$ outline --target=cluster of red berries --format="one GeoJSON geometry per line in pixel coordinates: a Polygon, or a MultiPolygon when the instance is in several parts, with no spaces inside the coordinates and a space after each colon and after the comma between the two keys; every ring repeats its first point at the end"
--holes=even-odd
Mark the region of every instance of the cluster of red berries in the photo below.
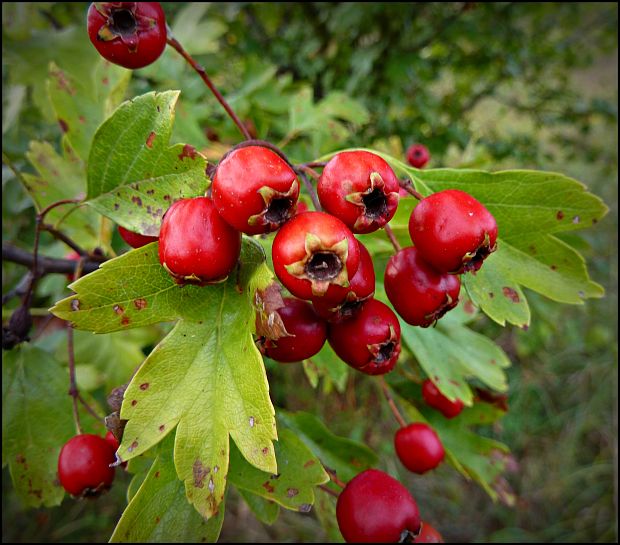
{"type": "Polygon", "coordinates": [[[113,465],[116,460],[115,453],[119,446],[118,440],[109,430],[104,438],[93,434],[81,434],[73,437],[62,447],[58,460],[58,475],[60,483],[67,492],[76,497],[96,497],[110,488],[115,476],[115,469],[113,465]]]}

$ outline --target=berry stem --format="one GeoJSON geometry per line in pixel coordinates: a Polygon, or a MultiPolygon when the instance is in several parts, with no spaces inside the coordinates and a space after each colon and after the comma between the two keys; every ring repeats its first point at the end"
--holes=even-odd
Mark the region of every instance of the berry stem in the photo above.
{"type": "Polygon", "coordinates": [[[401,428],[406,428],[407,424],[395,403],[384,377],[380,375],[379,382],[381,387],[385,398],[395,418],[399,424],[401,428]]]}
{"type": "Polygon", "coordinates": [[[384,227],[385,232],[396,251],[397,252],[401,251],[401,247],[392,229],[389,225],[390,224],[386,224],[384,227]]]}
{"type": "Polygon", "coordinates": [[[77,387],[75,371],[75,358],[74,354],[73,331],[72,325],[68,322],[66,323],[67,333],[67,339],[68,359],[70,382],[70,388],[68,393],[72,398],[73,416],[76,427],[77,433],[79,436],[83,433],[80,421],[78,409],[78,402],[79,392],[77,387]]]}
{"type": "Polygon", "coordinates": [[[321,484],[322,485],[318,485],[318,488],[322,490],[332,496],[337,498],[339,495],[337,492],[329,488],[328,486],[321,484]]]}
{"type": "Polygon", "coordinates": [[[168,32],[167,43],[181,55],[198,74],[238,128],[246,140],[253,140],[247,128],[240,120],[219,91],[214,85],[208,76],[205,70],[182,46],[172,35],[170,28],[168,26],[168,32]]]}
{"type": "Polygon", "coordinates": [[[335,470],[326,466],[323,463],[323,468],[328,474],[332,482],[341,488],[345,488],[347,483],[338,478],[335,470]]]}
{"type": "Polygon", "coordinates": [[[308,178],[308,177],[304,168],[299,167],[294,169],[299,176],[302,180],[309,194],[312,201],[314,207],[316,211],[322,211],[321,205],[314,187],[308,178]]]}
{"type": "Polygon", "coordinates": [[[424,198],[420,193],[415,190],[411,181],[409,180],[399,180],[399,185],[404,189],[410,194],[418,200],[422,200],[424,198]]]}

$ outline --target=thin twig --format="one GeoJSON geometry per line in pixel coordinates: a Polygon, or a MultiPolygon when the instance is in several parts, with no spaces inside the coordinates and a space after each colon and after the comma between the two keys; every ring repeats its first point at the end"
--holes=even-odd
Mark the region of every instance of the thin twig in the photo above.
{"type": "Polygon", "coordinates": [[[389,225],[390,224],[386,224],[384,227],[385,232],[396,251],[397,252],[401,251],[401,247],[392,229],[389,225]]]}
{"type": "Polygon", "coordinates": [[[105,418],[97,414],[95,410],[89,405],[79,392],[78,391],[77,397],[84,407],[94,418],[102,423],[105,423],[105,418]]]}
{"type": "MultiPolygon", "coordinates": [[[[38,261],[37,268],[39,277],[52,273],[57,273],[70,274],[74,273],[76,264],[75,260],[55,258],[44,256],[38,256],[38,261]]],[[[2,260],[19,264],[28,267],[33,271],[34,255],[26,251],[16,247],[8,243],[3,243],[2,248],[2,260]]],[[[86,274],[98,269],[101,262],[106,261],[103,257],[100,259],[94,256],[88,256],[83,262],[83,272],[86,274]]]]}
{"type": "Polygon", "coordinates": [[[78,410],[78,402],[79,392],[77,387],[75,371],[75,361],[73,339],[73,329],[71,324],[67,321],[66,325],[67,331],[67,339],[68,359],[70,382],[70,388],[68,394],[72,396],[73,415],[78,435],[83,434],[78,410]]]}
{"type": "Polygon", "coordinates": [[[318,211],[322,211],[322,209],[318,196],[314,187],[308,178],[305,172],[301,169],[295,169],[295,171],[299,176],[304,184],[309,194],[313,204],[314,208],[318,211]]]}
{"type": "Polygon", "coordinates": [[[325,162],[309,162],[307,163],[303,163],[299,165],[300,169],[302,167],[319,168],[323,168],[325,167],[327,163],[325,162]]]}
{"type": "Polygon", "coordinates": [[[323,467],[326,472],[329,476],[332,482],[341,488],[345,488],[347,483],[338,478],[336,471],[333,469],[328,467],[323,464],[323,467]]]}
{"type": "Polygon", "coordinates": [[[82,248],[76,243],[66,235],[49,224],[42,224],[41,229],[51,234],[55,238],[63,242],[73,250],[82,256],[88,256],[88,252],[82,248]]]}
{"type": "Polygon", "coordinates": [[[413,186],[412,182],[409,180],[399,180],[399,185],[404,189],[410,194],[418,200],[422,200],[424,197],[418,192],[417,192],[413,186]]]}
{"type": "Polygon", "coordinates": [[[396,405],[389,390],[389,388],[383,376],[379,376],[379,382],[381,387],[385,398],[396,420],[398,421],[399,425],[403,428],[407,426],[407,424],[399,410],[396,405]]]}
{"type": "Polygon", "coordinates": [[[319,180],[320,176],[320,174],[315,171],[311,166],[303,164],[301,164],[298,168],[311,176],[316,180],[319,180]]]}
{"type": "Polygon", "coordinates": [[[337,498],[339,495],[337,492],[329,488],[328,486],[321,484],[322,485],[318,485],[318,488],[331,495],[332,496],[337,498]]]}
{"type": "Polygon", "coordinates": [[[182,46],[172,35],[168,28],[168,34],[167,43],[177,51],[190,65],[198,74],[235,124],[239,129],[243,136],[247,140],[253,139],[246,126],[240,120],[219,91],[214,85],[208,76],[205,70],[182,46]]]}

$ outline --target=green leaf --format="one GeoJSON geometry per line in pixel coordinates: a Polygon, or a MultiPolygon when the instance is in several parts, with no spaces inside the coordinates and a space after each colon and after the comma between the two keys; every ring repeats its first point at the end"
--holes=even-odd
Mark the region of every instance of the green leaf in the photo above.
{"type": "Polygon", "coordinates": [[[82,161],[86,161],[95,132],[102,122],[121,101],[131,76],[131,71],[100,59],[91,68],[87,74],[63,70],[53,63],[50,67],[47,85],[48,93],[58,122],[64,134],[63,138],[73,149],[82,161]]]}
{"type": "MultiPolygon", "coordinates": [[[[39,213],[48,206],[62,200],[69,200],[83,199],[85,191],[85,178],[84,165],[77,158],[66,153],[61,157],[49,143],[32,141],[26,156],[38,174],[22,173],[21,178],[39,213]]],[[[77,243],[86,247],[91,248],[97,245],[99,238],[98,232],[99,218],[98,214],[84,206],[69,203],[52,209],[46,216],[46,222],[60,229],[77,243]]]]}
{"type": "Polygon", "coordinates": [[[75,434],[75,426],[72,419],[71,397],[67,395],[68,385],[68,375],[59,363],[46,352],[28,345],[23,345],[3,353],[2,378],[3,401],[2,412],[2,448],[3,466],[8,465],[15,490],[26,505],[32,507],[60,505],[65,493],[58,481],[57,470],[58,456],[62,445],[75,434]]]}
{"type": "Polygon", "coordinates": [[[348,481],[360,472],[375,465],[377,461],[377,455],[364,445],[352,440],[334,435],[326,427],[318,418],[309,413],[302,412],[290,413],[279,409],[278,414],[279,423],[295,433],[303,442],[321,461],[324,466],[336,471],[339,478],[344,481],[348,481]]]}
{"type": "Polygon", "coordinates": [[[329,542],[334,543],[343,543],[344,541],[338,526],[336,514],[336,498],[326,493],[320,492],[317,496],[314,507],[314,510],[320,523],[327,535],[329,542]]]}
{"type": "Polygon", "coordinates": [[[256,289],[264,289],[272,280],[261,247],[251,239],[243,239],[240,270],[223,283],[202,287],[177,285],[159,264],[156,242],[107,262],[101,269],[73,283],[76,295],[59,302],[52,312],[71,321],[76,328],[104,332],[160,321],[180,320],[173,330],[151,353],[132,380],[125,393],[121,417],[128,420],[118,455],[123,459],[134,458],[160,441],[176,426],[175,461],[179,477],[184,481],[188,497],[203,516],[212,517],[223,498],[228,467],[229,434],[249,463],[262,470],[275,473],[277,469],[272,440],[276,438],[274,410],[268,395],[268,384],[262,359],[252,339],[255,318],[254,295],[256,289]]]}
{"type": "Polygon", "coordinates": [[[124,103],[115,112],[99,129],[95,135],[88,161],[88,204],[126,228],[147,235],[157,236],[163,214],[176,199],[203,195],[209,183],[205,173],[206,161],[192,146],[181,144],[168,147],[173,125],[175,105],[179,95],[179,91],[167,91],[161,93],[151,92],[124,103]]]}
{"type": "Polygon", "coordinates": [[[277,520],[280,512],[280,505],[274,502],[275,501],[268,500],[258,495],[240,488],[237,490],[258,520],[266,524],[271,525],[277,520]]]}
{"type": "Polygon", "coordinates": [[[276,458],[279,470],[279,474],[265,473],[248,464],[236,448],[231,448],[230,461],[229,481],[239,489],[247,490],[266,499],[271,500],[288,509],[305,512],[309,511],[311,506],[314,502],[314,486],[328,482],[329,477],[325,472],[319,461],[302,441],[296,437],[292,431],[285,429],[280,431],[279,438],[275,446],[276,458]]]}
{"type": "Polygon", "coordinates": [[[173,438],[166,441],[166,448],[159,449],[159,453],[140,486],[123,513],[109,542],[157,542],[164,543],[187,542],[216,542],[220,533],[224,517],[224,503],[222,503],[218,511],[208,520],[203,519],[186,499],[183,482],[178,480],[173,462],[173,438]]]}
{"type": "Polygon", "coordinates": [[[312,357],[312,361],[315,365],[321,375],[328,376],[335,386],[338,391],[342,393],[345,389],[349,373],[349,368],[335,353],[327,342],[318,353],[312,357]]]}
{"type": "Polygon", "coordinates": [[[499,499],[495,484],[506,468],[508,447],[493,439],[479,435],[471,430],[471,426],[492,424],[504,416],[505,412],[487,403],[479,402],[471,408],[465,408],[461,414],[452,419],[446,419],[441,413],[427,407],[421,400],[420,388],[405,379],[394,376],[387,376],[388,382],[398,395],[397,402],[404,410],[408,422],[421,422],[429,424],[438,434],[446,452],[446,460],[465,477],[478,483],[489,495],[494,500],[499,499]],[[420,410],[410,402],[414,399],[420,399],[420,410]]]}

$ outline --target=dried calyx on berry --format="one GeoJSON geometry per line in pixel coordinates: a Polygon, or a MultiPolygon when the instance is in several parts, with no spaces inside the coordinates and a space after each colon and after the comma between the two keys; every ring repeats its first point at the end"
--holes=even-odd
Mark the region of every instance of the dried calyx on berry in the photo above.
{"type": "Polygon", "coordinates": [[[157,60],[162,53],[167,43],[167,33],[165,16],[161,6],[158,2],[93,2],[88,10],[87,21],[88,33],[91,41],[102,57],[109,61],[129,69],[135,69],[144,67],[157,60]]]}
{"type": "Polygon", "coordinates": [[[494,217],[482,204],[469,194],[459,190],[451,189],[438,192],[422,199],[413,210],[409,222],[409,232],[413,243],[424,260],[441,273],[459,274],[478,271],[486,258],[495,250],[498,232],[497,223],[494,217]]]}
{"type": "Polygon", "coordinates": [[[326,164],[317,185],[318,197],[324,209],[341,220],[355,233],[371,233],[382,227],[391,220],[397,209],[399,198],[399,180],[387,162],[377,155],[366,151],[352,151],[337,154],[326,164]]]}
{"type": "Polygon", "coordinates": [[[212,195],[214,204],[225,221],[238,230],[250,235],[273,232],[295,215],[300,186],[295,172],[288,162],[273,150],[257,141],[256,143],[245,142],[233,149],[222,158],[213,176],[212,195]]]}

